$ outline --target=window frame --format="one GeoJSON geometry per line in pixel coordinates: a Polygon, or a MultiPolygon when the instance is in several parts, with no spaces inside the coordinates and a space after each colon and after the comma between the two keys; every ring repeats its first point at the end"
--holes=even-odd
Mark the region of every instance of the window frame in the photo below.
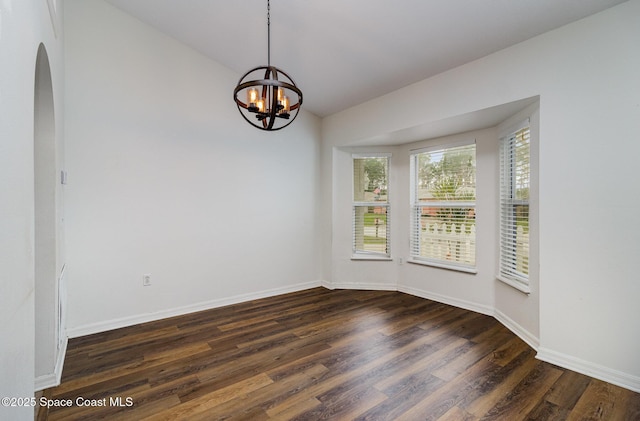
{"type": "Polygon", "coordinates": [[[389,173],[392,153],[372,152],[370,153],[351,153],[351,160],[351,223],[352,228],[351,239],[352,249],[351,260],[391,260],[391,212],[389,180],[389,173]],[[355,167],[354,163],[356,159],[365,159],[367,158],[386,158],[386,165],[385,172],[386,176],[387,198],[385,202],[355,200],[355,179],[354,181],[355,167]],[[378,207],[385,208],[385,215],[386,219],[385,230],[385,252],[358,249],[357,245],[358,240],[357,237],[358,232],[356,225],[356,209],[359,207],[378,207]]]}
{"type": "Polygon", "coordinates": [[[530,286],[531,238],[531,209],[532,165],[532,130],[530,117],[518,124],[510,127],[501,134],[499,141],[499,177],[498,206],[499,214],[498,229],[499,247],[498,256],[497,279],[527,294],[531,293],[530,286]],[[527,200],[517,198],[516,164],[516,143],[515,139],[524,129],[528,129],[528,178],[527,182],[529,193],[527,200]],[[518,257],[517,248],[517,222],[514,216],[518,206],[527,206],[527,222],[529,229],[527,236],[527,274],[517,271],[517,261],[518,257]]]}
{"type": "MultiPolygon", "coordinates": [[[[454,142],[450,142],[412,150],[410,152],[410,226],[409,233],[410,237],[409,258],[407,262],[473,274],[477,273],[477,251],[475,234],[473,240],[473,265],[454,261],[421,256],[421,239],[422,233],[421,219],[424,207],[457,208],[472,208],[475,214],[477,207],[477,196],[472,200],[463,201],[445,200],[429,202],[420,202],[418,195],[419,173],[417,162],[420,154],[429,153],[444,152],[448,150],[472,145],[474,149],[474,160],[476,164],[473,178],[477,181],[477,144],[475,138],[454,142]]],[[[475,230],[475,222],[472,229],[475,230]]]]}

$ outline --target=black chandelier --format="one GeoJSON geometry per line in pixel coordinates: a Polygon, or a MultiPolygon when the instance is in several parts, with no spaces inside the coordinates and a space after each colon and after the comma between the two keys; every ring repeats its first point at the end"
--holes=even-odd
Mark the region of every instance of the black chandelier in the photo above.
{"type": "Polygon", "coordinates": [[[302,104],[303,98],[302,92],[287,73],[270,64],[270,2],[267,0],[268,57],[268,66],[261,66],[251,69],[241,77],[234,91],[234,99],[241,114],[247,122],[260,129],[270,131],[282,129],[292,123],[296,117],[302,104]],[[242,101],[239,97],[246,97],[246,103],[242,101]],[[262,79],[258,78],[263,75],[262,79]]]}

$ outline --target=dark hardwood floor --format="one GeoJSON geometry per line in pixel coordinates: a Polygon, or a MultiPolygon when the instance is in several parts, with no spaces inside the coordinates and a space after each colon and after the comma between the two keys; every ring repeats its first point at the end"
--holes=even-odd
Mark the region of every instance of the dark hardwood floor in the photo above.
{"type": "Polygon", "coordinates": [[[61,386],[45,391],[45,396],[59,404],[70,399],[71,407],[51,407],[48,420],[306,420],[618,420],[625,421],[640,420],[640,394],[534,359],[535,352],[494,318],[397,292],[312,289],[73,339],[69,343],[61,386]]]}

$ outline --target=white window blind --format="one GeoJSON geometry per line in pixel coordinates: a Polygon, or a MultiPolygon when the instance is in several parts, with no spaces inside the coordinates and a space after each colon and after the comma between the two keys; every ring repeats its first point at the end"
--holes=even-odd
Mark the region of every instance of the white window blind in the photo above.
{"type": "Polygon", "coordinates": [[[390,154],[382,154],[360,155],[353,155],[353,190],[352,213],[352,252],[354,256],[363,258],[390,257],[390,210],[388,184],[389,162],[390,154]]]}
{"type": "Polygon", "coordinates": [[[529,213],[530,173],[530,130],[528,126],[520,129],[502,138],[500,142],[500,237],[499,278],[508,282],[514,282],[527,286],[529,281],[529,213]]]}
{"type": "Polygon", "coordinates": [[[416,151],[411,154],[411,238],[410,251],[411,259],[416,262],[461,269],[474,269],[476,261],[475,221],[476,183],[476,145],[467,143],[462,145],[453,145],[416,151]]]}

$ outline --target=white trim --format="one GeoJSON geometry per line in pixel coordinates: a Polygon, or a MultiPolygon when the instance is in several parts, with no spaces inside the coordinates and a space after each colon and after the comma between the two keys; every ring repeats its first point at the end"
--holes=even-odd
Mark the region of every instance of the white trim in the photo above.
{"type": "Polygon", "coordinates": [[[418,202],[413,204],[414,207],[439,207],[454,208],[452,207],[459,208],[474,208],[475,210],[476,205],[476,201],[456,201],[453,200],[449,201],[424,201],[418,202]]]}
{"type": "Polygon", "coordinates": [[[371,158],[379,158],[384,157],[388,158],[392,157],[392,153],[378,152],[373,152],[369,153],[351,153],[352,159],[371,158]]]}
{"type": "Polygon", "coordinates": [[[331,290],[332,290],[336,289],[331,282],[324,280],[322,280],[321,283],[321,287],[331,290]]]}
{"type": "Polygon", "coordinates": [[[57,377],[55,373],[47,374],[39,376],[35,380],[34,387],[34,391],[39,391],[53,387],[59,386],[60,382],[56,379],[57,377]]]}
{"type": "Polygon", "coordinates": [[[538,351],[536,358],[542,361],[557,365],[618,386],[640,393],[640,377],[632,375],[581,359],[559,352],[547,348],[541,347],[538,351]]]}
{"type": "Polygon", "coordinates": [[[364,201],[356,202],[355,201],[351,204],[355,207],[390,207],[390,203],[388,202],[362,202],[364,201]]]}
{"type": "Polygon", "coordinates": [[[376,254],[372,253],[355,253],[351,255],[351,260],[356,261],[390,261],[394,260],[388,255],[383,253],[376,254]]]}
{"type": "Polygon", "coordinates": [[[409,263],[433,267],[450,270],[473,274],[477,274],[477,268],[468,266],[459,266],[451,264],[442,263],[434,261],[425,260],[421,260],[414,258],[410,258],[406,260],[409,263]]]}
{"type": "Polygon", "coordinates": [[[79,326],[67,329],[67,337],[74,338],[120,328],[167,318],[225,306],[263,298],[270,297],[322,286],[323,282],[318,280],[299,284],[252,293],[238,295],[226,298],[202,302],[166,310],[150,313],[142,314],[94,323],[79,326]]]}
{"type": "Polygon", "coordinates": [[[497,275],[496,278],[497,280],[502,282],[516,289],[525,294],[529,295],[531,292],[530,286],[523,283],[512,280],[508,278],[497,275]]]}
{"type": "Polygon", "coordinates": [[[336,283],[328,283],[326,287],[324,284],[325,288],[333,290],[336,289],[361,290],[368,290],[391,291],[398,291],[398,287],[397,284],[391,283],[386,283],[384,284],[374,283],[338,282],[336,283]]]}
{"type": "Polygon", "coordinates": [[[498,125],[498,138],[500,139],[522,128],[528,124],[531,124],[532,117],[540,108],[540,95],[528,98],[528,99],[537,98],[535,102],[527,106],[498,125]]]}
{"type": "Polygon", "coordinates": [[[499,140],[503,140],[505,138],[509,137],[514,134],[514,133],[523,129],[530,126],[530,122],[531,118],[527,116],[525,119],[520,121],[511,123],[507,122],[507,124],[501,124],[499,127],[499,140]]]}
{"type": "Polygon", "coordinates": [[[480,304],[464,300],[449,296],[447,296],[419,289],[405,286],[399,286],[398,291],[419,297],[442,303],[483,314],[491,316],[494,316],[494,309],[492,306],[480,304]]]}
{"type": "Polygon", "coordinates": [[[36,378],[34,382],[34,391],[38,391],[53,387],[59,386],[61,383],[61,378],[68,345],[68,339],[66,336],[58,353],[56,362],[54,370],[54,373],[43,375],[36,378]]]}
{"type": "Polygon", "coordinates": [[[508,329],[515,334],[532,348],[537,351],[539,347],[539,338],[530,332],[525,329],[520,325],[501,311],[495,308],[494,313],[494,318],[504,325],[508,329]]]}
{"type": "Polygon", "coordinates": [[[410,149],[410,155],[416,155],[421,153],[439,151],[452,148],[460,147],[464,146],[475,145],[477,142],[475,138],[471,139],[468,139],[457,141],[442,143],[435,145],[428,146],[415,149],[410,149]]]}

